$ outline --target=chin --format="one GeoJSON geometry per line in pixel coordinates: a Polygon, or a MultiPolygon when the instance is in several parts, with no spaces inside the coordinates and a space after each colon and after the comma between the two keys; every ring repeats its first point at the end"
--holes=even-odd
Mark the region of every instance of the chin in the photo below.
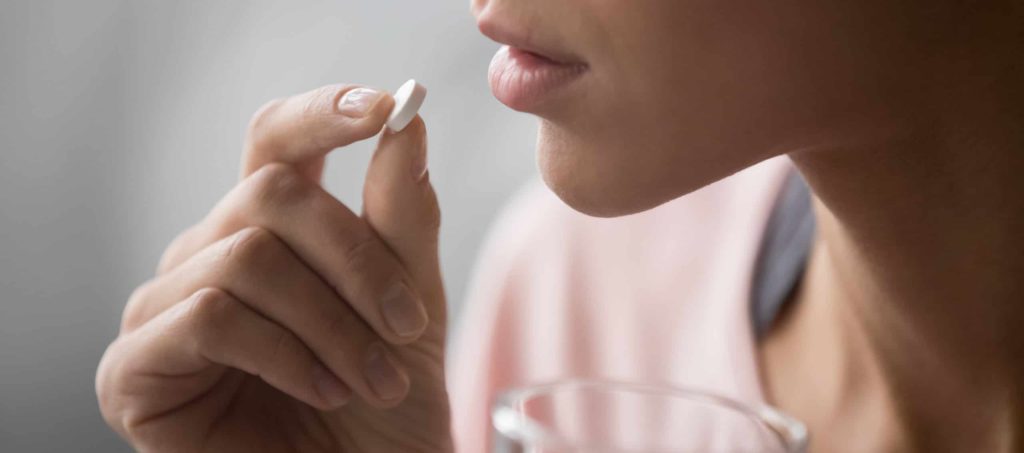
{"type": "Polygon", "coordinates": [[[589,216],[607,218],[624,216],[652,209],[685,193],[678,188],[667,187],[656,182],[667,175],[657,175],[640,167],[641,161],[622,162],[616,158],[623,155],[616,150],[594,148],[594,144],[576,143],[541,132],[537,150],[538,165],[544,182],[559,198],[573,209],[589,216]]]}
{"type": "Polygon", "coordinates": [[[633,214],[647,209],[645,208],[637,207],[627,203],[614,203],[600,195],[610,190],[606,187],[590,187],[573,180],[571,175],[566,178],[561,177],[557,172],[541,171],[545,183],[563,202],[576,211],[593,217],[606,218],[618,217],[633,214]]]}
{"type": "Polygon", "coordinates": [[[546,185],[564,202],[575,210],[587,215],[604,218],[625,216],[649,210],[699,189],[763,159],[755,156],[751,158],[709,159],[706,155],[684,152],[656,143],[642,143],[630,137],[619,137],[614,134],[607,134],[598,138],[592,129],[584,133],[573,133],[548,121],[542,121],[537,147],[537,159],[541,175],[546,185]]]}

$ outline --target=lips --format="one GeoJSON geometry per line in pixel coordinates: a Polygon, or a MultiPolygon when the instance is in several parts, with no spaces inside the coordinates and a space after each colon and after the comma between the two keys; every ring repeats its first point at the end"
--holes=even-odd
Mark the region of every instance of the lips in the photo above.
{"type": "Polygon", "coordinates": [[[494,20],[482,19],[478,24],[484,34],[494,40],[505,45],[496,54],[491,63],[489,73],[489,81],[493,93],[498,100],[514,110],[537,113],[550,104],[558,101],[561,94],[588,71],[588,65],[580,59],[570,53],[550,45],[541,44],[534,40],[528,40],[508,27],[499,26],[494,20]]]}
{"type": "Polygon", "coordinates": [[[493,93],[500,102],[515,110],[529,112],[538,110],[546,103],[553,100],[557,94],[583,75],[586,71],[586,66],[579,64],[558,62],[547,57],[514,47],[504,46],[497,53],[491,63],[489,73],[489,81],[493,93]]]}

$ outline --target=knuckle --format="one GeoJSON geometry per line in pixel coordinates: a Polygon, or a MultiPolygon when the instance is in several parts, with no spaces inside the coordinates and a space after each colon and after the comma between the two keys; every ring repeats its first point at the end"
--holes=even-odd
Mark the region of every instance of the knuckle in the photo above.
{"type": "Polygon", "coordinates": [[[254,193],[253,196],[256,206],[273,205],[290,205],[311,197],[314,192],[311,183],[293,166],[280,163],[273,163],[263,167],[250,177],[254,193]]]}
{"type": "Polygon", "coordinates": [[[234,234],[223,251],[221,258],[224,266],[230,271],[239,271],[244,269],[251,271],[269,263],[273,263],[281,252],[281,245],[277,237],[269,230],[259,227],[248,227],[234,234]]]}
{"type": "Polygon", "coordinates": [[[259,137],[265,134],[261,133],[266,130],[271,122],[272,117],[281,107],[285,101],[282,97],[269,101],[262,106],[251,116],[247,130],[250,137],[259,137]]]}
{"type": "Polygon", "coordinates": [[[403,278],[401,269],[396,260],[391,259],[390,249],[374,236],[370,234],[367,239],[360,240],[352,244],[345,253],[346,262],[344,268],[349,281],[354,282],[348,289],[351,295],[361,300],[379,300],[385,297],[403,278]]]}
{"type": "Polygon", "coordinates": [[[347,273],[364,279],[380,271],[380,256],[384,245],[370,233],[355,240],[344,250],[343,255],[345,260],[345,264],[344,268],[347,273]]]}
{"type": "Polygon", "coordinates": [[[273,342],[273,348],[270,353],[270,363],[276,365],[283,365],[288,363],[295,357],[299,356],[300,352],[304,347],[298,338],[288,330],[280,329],[277,334],[277,338],[273,342]]]}
{"type": "Polygon", "coordinates": [[[211,335],[223,331],[223,326],[232,319],[236,317],[234,312],[238,309],[233,298],[223,291],[215,288],[205,288],[198,291],[191,297],[185,310],[185,321],[194,328],[194,339],[200,343],[212,340],[211,335]]]}
{"type": "Polygon", "coordinates": [[[133,330],[145,323],[146,319],[147,305],[147,301],[151,300],[151,295],[154,290],[155,284],[155,280],[149,280],[135,288],[130,296],[122,313],[121,326],[121,332],[127,332],[133,330]]]}
{"type": "Polygon", "coordinates": [[[315,89],[302,96],[299,113],[305,119],[312,118],[316,118],[333,112],[335,99],[340,91],[340,86],[336,85],[327,85],[315,89]]]}
{"type": "Polygon", "coordinates": [[[191,226],[178,235],[167,247],[164,251],[157,267],[157,274],[161,275],[171,270],[173,263],[180,261],[182,255],[187,248],[186,246],[196,230],[196,226],[191,226]]]}
{"type": "MultiPolygon", "coordinates": [[[[359,343],[364,341],[366,329],[364,322],[355,312],[349,309],[340,310],[333,315],[324,318],[326,322],[325,332],[332,338],[338,338],[347,343],[359,343]]],[[[352,348],[339,348],[339,353],[352,348]]]]}
{"type": "Polygon", "coordinates": [[[118,347],[121,340],[119,338],[109,345],[104,353],[97,371],[95,382],[95,390],[99,407],[104,420],[108,425],[117,430],[122,429],[121,415],[124,411],[125,399],[120,397],[119,387],[123,385],[124,376],[122,371],[124,362],[118,347]]]}
{"type": "Polygon", "coordinates": [[[332,124],[325,120],[333,115],[338,96],[342,87],[338,85],[328,85],[311,91],[302,96],[298,101],[298,120],[299,128],[305,132],[301,137],[311,146],[322,149],[328,149],[336,147],[334,143],[334,134],[324,127],[332,124]]]}

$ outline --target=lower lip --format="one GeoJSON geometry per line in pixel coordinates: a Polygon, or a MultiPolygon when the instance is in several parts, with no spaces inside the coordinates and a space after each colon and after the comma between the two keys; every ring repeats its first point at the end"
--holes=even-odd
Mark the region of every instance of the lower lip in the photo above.
{"type": "Polygon", "coordinates": [[[525,112],[537,111],[553,99],[558,92],[562,91],[585,73],[587,68],[585,65],[556,62],[529,52],[506,46],[498,51],[491,63],[489,73],[489,79],[492,92],[498,100],[512,109],[525,112]]]}

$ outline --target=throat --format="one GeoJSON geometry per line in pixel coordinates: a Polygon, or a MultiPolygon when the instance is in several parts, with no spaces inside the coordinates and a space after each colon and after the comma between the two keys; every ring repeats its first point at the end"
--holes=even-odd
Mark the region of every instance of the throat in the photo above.
{"type": "Polygon", "coordinates": [[[1024,180],[1017,175],[1024,167],[1024,148],[1007,147],[1013,142],[990,142],[983,146],[923,139],[887,142],[875,148],[813,152],[792,156],[814,191],[818,232],[806,272],[788,311],[761,343],[762,369],[770,401],[808,423],[820,451],[1024,451],[1024,281],[1024,180]]]}
{"type": "Polygon", "coordinates": [[[1009,452],[1024,451],[1024,390],[1018,360],[1006,357],[1007,351],[996,347],[986,351],[981,342],[965,348],[949,347],[941,335],[934,336],[882,301],[865,301],[856,298],[857,292],[835,264],[828,246],[818,238],[803,281],[794,293],[786,311],[758,345],[764,389],[770,403],[807,424],[813,437],[812,452],[868,451],[885,452],[972,452],[976,451],[1009,452]]]}

